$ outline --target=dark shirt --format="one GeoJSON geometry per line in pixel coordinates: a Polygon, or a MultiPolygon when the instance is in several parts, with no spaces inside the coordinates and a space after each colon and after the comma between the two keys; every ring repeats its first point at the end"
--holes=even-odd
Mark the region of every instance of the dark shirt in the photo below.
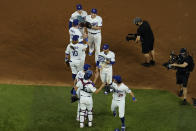
{"type": "Polygon", "coordinates": [[[154,42],[154,36],[150,26],[148,22],[147,21],[143,21],[143,22],[139,27],[137,30],[137,35],[141,36],[140,37],[141,42],[145,43],[148,42],[146,43],[153,42],[154,42]]]}
{"type": "Polygon", "coordinates": [[[183,64],[185,61],[188,65],[186,67],[182,68],[183,67],[178,67],[177,70],[179,72],[183,72],[181,73],[185,72],[183,73],[188,72],[189,66],[191,63],[190,58],[188,56],[184,58],[177,64],[183,64]]]}

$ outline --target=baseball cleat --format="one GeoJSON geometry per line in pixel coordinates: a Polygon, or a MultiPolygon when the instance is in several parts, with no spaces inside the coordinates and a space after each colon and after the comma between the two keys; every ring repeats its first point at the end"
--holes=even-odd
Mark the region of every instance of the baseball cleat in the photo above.
{"type": "Polygon", "coordinates": [[[145,67],[150,67],[151,65],[152,64],[146,62],[141,64],[141,65],[145,67]]]}
{"type": "Polygon", "coordinates": [[[82,126],[80,123],[80,128],[84,128],[84,123],[82,126]]]}
{"type": "Polygon", "coordinates": [[[82,123],[80,123],[80,128],[84,128],[84,124],[82,123]]]}
{"type": "Polygon", "coordinates": [[[125,131],[125,126],[122,126],[121,129],[121,131],[125,131]]]}
{"type": "Polygon", "coordinates": [[[116,117],[117,115],[116,111],[113,111],[113,116],[116,117]]]}
{"type": "Polygon", "coordinates": [[[120,131],[117,127],[114,131],[120,131]]]}
{"type": "Polygon", "coordinates": [[[183,90],[180,90],[178,96],[181,97],[182,97],[183,93],[183,90]]]}
{"type": "Polygon", "coordinates": [[[182,105],[187,105],[188,104],[186,100],[187,99],[184,99],[181,104],[182,105]]]}
{"type": "Polygon", "coordinates": [[[92,127],[92,122],[88,122],[88,126],[91,127],[92,127]]]}
{"type": "Polygon", "coordinates": [[[150,63],[153,67],[155,65],[155,61],[153,60],[151,60],[150,63]]]}
{"type": "Polygon", "coordinates": [[[108,92],[106,91],[103,93],[106,95],[108,95],[108,92]]]}

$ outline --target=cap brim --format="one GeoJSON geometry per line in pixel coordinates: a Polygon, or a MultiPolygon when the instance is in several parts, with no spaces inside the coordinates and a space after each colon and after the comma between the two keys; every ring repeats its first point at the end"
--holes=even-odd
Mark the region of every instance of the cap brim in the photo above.
{"type": "Polygon", "coordinates": [[[117,76],[113,76],[113,79],[116,79],[117,76]]]}
{"type": "Polygon", "coordinates": [[[110,48],[105,49],[107,48],[101,48],[104,50],[108,50],[110,48]]]}

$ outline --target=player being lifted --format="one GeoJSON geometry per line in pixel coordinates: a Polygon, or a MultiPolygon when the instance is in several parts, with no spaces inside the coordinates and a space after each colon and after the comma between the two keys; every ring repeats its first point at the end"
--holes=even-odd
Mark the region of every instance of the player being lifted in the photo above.
{"type": "Polygon", "coordinates": [[[92,112],[93,104],[92,93],[97,93],[95,94],[99,93],[104,86],[104,84],[101,85],[99,89],[96,89],[94,86],[94,85],[90,79],[93,73],[91,72],[93,71],[88,70],[85,72],[84,79],[80,79],[80,81],[78,81],[75,87],[75,90],[80,90],[80,118],[79,116],[80,122],[80,128],[83,128],[84,127],[85,113],[87,110],[88,120],[88,126],[91,127],[92,125],[93,116],[92,112]]]}
{"type": "Polygon", "coordinates": [[[122,80],[121,76],[118,75],[114,76],[113,77],[114,80],[112,84],[113,93],[113,97],[111,106],[111,110],[113,113],[114,117],[116,117],[117,113],[116,112],[117,107],[119,111],[119,116],[121,120],[122,124],[121,131],[125,131],[125,116],[124,118],[125,110],[125,101],[126,93],[130,94],[131,95],[134,102],[136,101],[136,99],[132,91],[123,83],[122,84],[122,80]]]}
{"type": "Polygon", "coordinates": [[[95,84],[99,75],[99,70],[100,72],[100,76],[102,83],[105,83],[105,92],[103,93],[108,94],[108,91],[109,87],[112,83],[112,75],[113,73],[112,66],[115,62],[115,54],[111,51],[109,50],[109,46],[108,44],[104,44],[103,47],[103,51],[99,53],[98,59],[96,64],[97,68],[96,66],[96,72],[94,82],[95,84]]]}
{"type": "MultiPolygon", "coordinates": [[[[82,70],[83,66],[83,58],[84,60],[83,55],[84,57],[83,53],[85,53],[87,46],[87,45],[80,43],[78,41],[79,36],[78,35],[74,35],[72,39],[72,43],[69,44],[66,49],[65,54],[65,60],[66,64],[69,64],[71,68],[72,74],[72,79],[75,80],[76,74],[80,71],[82,70]],[[70,56],[70,60],[69,58],[70,56]]],[[[76,96],[76,92],[73,88],[72,90],[72,95],[75,96],[76,96]]]]}

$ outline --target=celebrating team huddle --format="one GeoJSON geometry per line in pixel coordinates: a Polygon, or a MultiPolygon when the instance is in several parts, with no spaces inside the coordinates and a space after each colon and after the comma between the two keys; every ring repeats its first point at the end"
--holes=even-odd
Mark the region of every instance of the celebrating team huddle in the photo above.
{"type": "MultiPolygon", "coordinates": [[[[108,43],[104,43],[101,47],[102,39],[101,32],[103,24],[102,17],[98,15],[98,10],[94,8],[91,9],[90,14],[83,10],[81,5],[79,4],[75,6],[77,10],[72,14],[69,23],[69,27],[70,41],[66,48],[65,55],[65,61],[68,67],[72,68],[71,69],[73,81],[73,87],[71,91],[71,102],[75,102],[78,101],[78,104],[76,120],[80,122],[80,128],[84,128],[85,124],[85,120],[88,120],[88,127],[93,127],[93,93],[98,94],[104,87],[104,94],[106,95],[113,92],[113,98],[111,102],[111,113],[115,118],[117,115],[117,108],[121,124],[121,131],[125,131],[125,100],[126,94],[130,94],[134,103],[136,99],[130,88],[124,84],[121,75],[116,75],[113,71],[113,66],[117,63],[115,54],[112,50],[108,43]],[[87,52],[89,57],[93,55],[95,56],[94,63],[93,65],[86,64],[86,54],[87,52]],[[99,77],[101,81],[101,85],[99,87],[98,82],[99,77]],[[95,69],[93,74],[92,69],[95,69]]],[[[194,61],[193,57],[186,48],[181,48],[180,53],[176,55],[173,50],[170,55],[169,60],[162,65],[168,69],[176,70],[176,82],[179,86],[179,91],[178,96],[183,98],[182,105],[187,105],[187,86],[190,73],[194,70],[194,61]]],[[[149,68],[153,67],[157,65],[155,57],[154,42],[155,40],[154,35],[149,22],[139,17],[135,17],[133,20],[133,24],[137,26],[137,33],[131,33],[127,35],[125,40],[129,41],[133,41],[141,44],[141,50],[145,61],[141,65],[145,68],[149,68]]],[[[119,131],[119,129],[114,130],[119,131]]]]}
{"type": "MultiPolygon", "coordinates": [[[[111,104],[111,112],[115,118],[117,114],[117,108],[122,125],[121,127],[121,131],[125,131],[125,100],[126,94],[130,94],[130,95],[135,103],[136,99],[132,91],[124,84],[120,75],[113,75],[113,67],[116,63],[115,52],[111,51],[110,44],[104,43],[101,50],[101,30],[103,25],[101,16],[98,16],[98,9],[93,8],[88,16],[87,12],[82,10],[82,7],[79,3],[76,7],[77,11],[72,14],[70,19],[69,26],[70,42],[67,47],[65,53],[65,61],[67,65],[71,68],[73,81],[73,87],[71,91],[71,102],[78,101],[78,105],[77,114],[76,120],[80,122],[80,128],[84,127],[86,118],[88,118],[88,125],[89,127],[93,126],[93,102],[92,93],[98,94],[104,87],[104,94],[113,93],[113,98],[111,104]],[[94,73],[91,69],[90,71],[91,65],[85,63],[86,57],[86,52],[88,47],[88,56],[95,55],[95,61],[94,65],[96,65],[94,73]],[[102,83],[98,89],[97,81],[100,76],[101,83],[102,83]],[[94,74],[94,80],[91,79],[94,74]]],[[[162,65],[168,69],[172,69],[177,70],[176,75],[176,84],[178,84],[180,88],[178,96],[183,98],[182,105],[187,105],[187,87],[188,79],[190,74],[194,69],[194,60],[186,48],[181,48],[180,54],[174,54],[174,52],[170,53],[170,60],[162,65]]],[[[136,33],[127,34],[126,39],[128,41],[132,40],[136,43],[141,43],[141,49],[144,56],[145,61],[141,65],[146,68],[150,68],[155,66],[156,64],[154,46],[154,35],[151,28],[150,24],[145,20],[144,20],[139,17],[133,18],[133,22],[138,28],[136,33]]]]}
{"type": "Polygon", "coordinates": [[[135,102],[136,101],[135,97],[131,90],[123,83],[121,76],[117,75],[113,76],[113,72],[112,67],[115,63],[115,53],[109,50],[109,44],[104,44],[102,48],[103,52],[100,52],[101,44],[101,38],[102,18],[97,15],[97,9],[92,8],[90,16],[87,12],[82,10],[82,7],[79,3],[76,7],[77,11],[72,14],[70,19],[69,26],[70,42],[66,48],[65,55],[65,61],[67,65],[71,68],[73,81],[73,87],[71,91],[72,96],[71,97],[71,102],[74,102],[78,100],[78,104],[77,115],[76,120],[80,122],[80,128],[83,128],[85,119],[88,118],[88,125],[90,128],[93,124],[93,114],[92,110],[93,108],[93,104],[92,93],[98,94],[104,87],[105,89],[104,95],[113,92],[113,98],[111,106],[111,110],[114,116],[116,116],[116,109],[118,106],[119,112],[119,116],[121,120],[122,124],[121,130],[124,131],[125,129],[125,119],[124,115],[125,111],[125,101],[126,93],[130,94],[135,102]],[[91,78],[93,75],[93,71],[90,71],[91,65],[85,63],[86,54],[87,48],[89,48],[88,55],[92,56],[95,49],[95,59],[96,67],[94,79],[92,82],[91,78]],[[100,75],[102,84],[98,89],[95,87],[97,80],[100,75]]]}

